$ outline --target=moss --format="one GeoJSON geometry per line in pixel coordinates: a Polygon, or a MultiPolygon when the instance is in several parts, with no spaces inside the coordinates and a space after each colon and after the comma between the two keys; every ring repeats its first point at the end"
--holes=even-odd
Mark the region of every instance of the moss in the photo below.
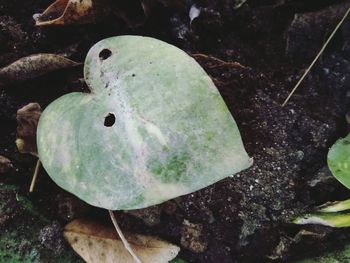
{"type": "Polygon", "coordinates": [[[184,175],[187,168],[187,164],[189,163],[189,155],[185,153],[182,154],[172,155],[169,156],[165,162],[162,162],[158,160],[154,160],[150,161],[149,166],[151,172],[164,183],[172,183],[180,181],[181,179],[184,175]]]}
{"type": "MultiPolygon", "coordinates": [[[[52,221],[44,217],[36,208],[30,200],[19,193],[19,189],[15,186],[0,184],[0,204],[7,204],[6,210],[0,205],[0,217],[11,216],[11,220],[6,221],[6,230],[1,229],[0,233],[0,262],[21,263],[31,262],[40,263],[56,262],[59,263],[82,262],[71,248],[56,256],[53,251],[46,248],[39,240],[39,234],[41,229],[52,221]],[[4,200],[2,199],[10,197],[15,197],[8,200],[4,200]]],[[[5,227],[0,225],[1,228],[5,227]]]]}

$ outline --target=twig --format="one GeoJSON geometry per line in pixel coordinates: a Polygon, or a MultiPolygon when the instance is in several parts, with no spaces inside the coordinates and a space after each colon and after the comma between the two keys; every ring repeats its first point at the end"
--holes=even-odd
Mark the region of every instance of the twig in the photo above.
{"type": "Polygon", "coordinates": [[[129,242],[127,241],[120,228],[118,224],[115,216],[113,212],[114,211],[108,210],[110,217],[116,230],[124,245],[127,250],[131,255],[134,259],[136,263],[142,263],[142,262],[139,258],[135,253],[131,247],[129,242]]]}
{"type": "Polygon", "coordinates": [[[283,108],[286,104],[287,104],[289,100],[305,78],[312,68],[318,59],[322,54],[334,36],[349,14],[350,12],[350,6],[347,11],[341,20],[337,25],[325,43],[319,52],[310,65],[299,80],[284,102],[282,105],[283,108]]]}
{"type": "Polygon", "coordinates": [[[210,66],[207,68],[216,68],[222,66],[227,66],[236,67],[244,69],[246,69],[246,67],[237,62],[228,62],[212,56],[204,55],[206,54],[197,53],[196,54],[192,54],[193,57],[198,59],[199,58],[210,59],[217,63],[220,63],[217,65],[210,66]]]}
{"type": "Polygon", "coordinates": [[[40,159],[38,159],[36,163],[35,169],[34,172],[31,183],[29,190],[30,193],[33,192],[35,185],[38,175],[40,167],[41,161],[40,163],[40,159]]]}

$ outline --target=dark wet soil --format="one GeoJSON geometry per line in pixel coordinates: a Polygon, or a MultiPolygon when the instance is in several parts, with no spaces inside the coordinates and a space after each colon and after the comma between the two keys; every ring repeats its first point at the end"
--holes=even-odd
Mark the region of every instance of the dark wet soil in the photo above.
{"type": "MultiPolygon", "coordinates": [[[[131,30],[119,18],[109,18],[94,25],[80,25],[61,27],[35,27],[32,15],[41,12],[50,4],[50,0],[32,1],[0,0],[0,66],[4,66],[26,55],[45,52],[68,55],[71,59],[81,62],[92,44],[106,37],[125,34],[147,35],[172,43],[192,54],[212,77],[237,122],[248,153],[254,158],[254,165],[249,169],[202,190],[137,214],[118,213],[122,227],[131,231],[156,235],[181,246],[180,258],[190,262],[271,262],[292,261],[339,247],[350,237],[350,230],[338,230],[317,226],[301,227],[288,223],[296,216],[330,200],[340,200],[350,197],[350,192],[330,176],[326,167],[326,156],[328,149],[337,139],[347,133],[345,115],[350,105],[350,21],[345,22],[311,72],[287,105],[280,106],[349,5],[349,1],[304,1],[290,0],[248,1],[236,10],[232,8],[234,1],[221,0],[209,1],[204,0],[188,1],[188,8],[194,3],[201,8],[200,16],[190,23],[188,13],[157,6],[145,24],[131,30]],[[201,232],[199,236],[187,236],[189,224],[201,232]],[[305,229],[312,234],[304,235],[305,229]]],[[[33,262],[60,262],[60,254],[70,250],[60,234],[64,225],[73,218],[85,216],[108,222],[108,215],[105,211],[87,206],[57,187],[42,170],[34,193],[29,195],[28,190],[36,160],[33,156],[19,154],[15,145],[17,109],[30,102],[38,102],[43,108],[60,95],[73,91],[81,91],[87,89],[81,81],[82,67],[59,71],[32,80],[2,86],[0,90],[0,154],[11,160],[13,168],[0,176],[0,210],[0,228],[3,233],[10,233],[23,227],[22,233],[13,237],[14,244],[23,242],[15,238],[32,238],[38,253],[32,256],[33,262]],[[17,196],[25,198],[31,207],[20,205],[17,196]],[[32,224],[34,233],[30,237],[26,233],[32,224]]],[[[13,246],[8,249],[25,258],[30,249],[30,245],[13,246]]],[[[78,257],[69,256],[66,262],[77,262],[78,257]]],[[[0,259],[3,252],[0,244],[0,259]]],[[[0,234],[2,241],[5,234],[0,234]]]]}

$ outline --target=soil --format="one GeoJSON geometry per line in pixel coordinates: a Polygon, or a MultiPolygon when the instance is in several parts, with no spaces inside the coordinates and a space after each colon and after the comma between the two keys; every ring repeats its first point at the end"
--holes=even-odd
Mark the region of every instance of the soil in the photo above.
{"type": "MultiPolygon", "coordinates": [[[[169,42],[192,54],[213,79],[237,123],[247,151],[255,162],[251,168],[204,189],[146,210],[131,213],[117,212],[122,229],[158,236],[182,247],[179,256],[187,262],[269,262],[293,261],[342,247],[350,235],[350,230],[316,226],[298,226],[290,223],[293,218],[325,202],[349,198],[350,192],[329,174],[326,162],[327,149],[340,137],[345,136],[348,130],[345,117],[350,103],[350,20],[345,22],[302,85],[285,107],[280,106],[349,5],[348,1],[326,0],[322,1],[274,0],[265,1],[249,0],[237,9],[233,9],[233,1],[222,0],[208,1],[187,1],[187,10],[183,12],[159,5],[155,7],[145,23],[137,28],[129,28],[120,18],[108,17],[96,24],[46,27],[36,27],[32,15],[42,12],[52,0],[0,0],[0,68],[24,56],[37,53],[65,54],[74,61],[82,62],[89,48],[98,41],[107,37],[126,34],[147,35],[169,42]],[[200,15],[190,23],[187,11],[193,4],[202,9],[200,15]]],[[[64,191],[54,184],[42,169],[34,193],[29,194],[28,190],[36,160],[33,156],[21,154],[16,150],[16,110],[30,102],[38,102],[43,108],[60,95],[74,91],[86,91],[82,78],[82,67],[58,71],[30,80],[3,85],[0,89],[0,154],[11,160],[12,166],[0,176],[0,227],[1,233],[0,262],[80,262],[79,257],[73,253],[62,237],[63,226],[74,218],[85,216],[107,223],[109,219],[106,211],[89,206],[64,191]]]]}

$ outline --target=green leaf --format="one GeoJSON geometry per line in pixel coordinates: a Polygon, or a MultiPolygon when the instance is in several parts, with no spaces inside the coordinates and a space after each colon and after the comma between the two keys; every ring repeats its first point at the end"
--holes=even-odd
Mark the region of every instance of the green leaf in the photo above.
{"type": "Polygon", "coordinates": [[[350,189],[350,133],[348,136],[344,138],[337,141],[331,148],[328,153],[328,165],[331,171],[335,178],[341,182],[344,186],[350,189]]]}
{"type": "Polygon", "coordinates": [[[310,214],[306,214],[293,220],[293,223],[302,225],[305,224],[317,224],[332,227],[338,228],[345,227],[349,227],[350,225],[350,213],[312,213],[310,214]]]}
{"type": "Polygon", "coordinates": [[[236,124],[217,89],[210,78],[195,60],[179,49],[162,41],[146,37],[132,36],[122,36],[105,39],[99,42],[88,52],[84,69],[85,79],[92,93],[73,93],[62,96],[47,107],[40,118],[37,133],[38,154],[47,172],[58,185],[92,205],[112,210],[144,208],[198,190],[249,167],[252,163],[245,150],[236,124]]]}
{"type": "Polygon", "coordinates": [[[328,202],[328,203],[321,205],[323,206],[318,207],[318,211],[321,212],[339,212],[347,210],[350,210],[350,199],[348,199],[348,200],[332,202],[328,202]]]}

